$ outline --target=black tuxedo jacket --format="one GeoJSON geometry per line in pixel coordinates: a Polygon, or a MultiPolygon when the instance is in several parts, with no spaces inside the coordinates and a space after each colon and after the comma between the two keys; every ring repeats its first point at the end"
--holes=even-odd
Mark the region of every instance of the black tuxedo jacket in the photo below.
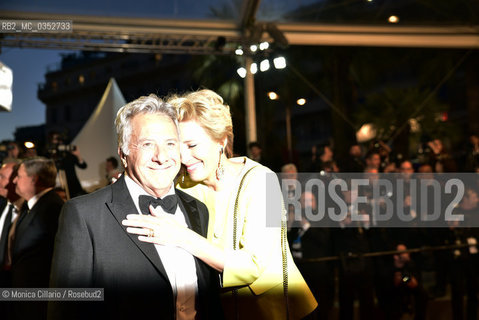
{"type": "MultiPolygon", "coordinates": [[[[50,272],[55,236],[58,226],[58,220],[63,204],[63,200],[53,191],[49,191],[41,197],[28,213],[26,210],[26,202],[16,224],[14,241],[12,247],[11,286],[15,288],[47,288],[49,283],[50,272]]],[[[11,303],[11,312],[10,319],[46,319],[47,315],[47,303],[43,301],[17,301],[11,303]]]]}
{"type": "MultiPolygon", "coordinates": [[[[9,287],[10,283],[7,279],[7,272],[3,270],[4,262],[8,245],[8,234],[4,235],[0,233],[0,287],[9,287]]],[[[3,197],[0,197],[0,217],[8,203],[7,199],[3,197]]],[[[0,224],[0,230],[4,230],[3,229],[5,223],[8,223],[5,218],[4,223],[4,224],[0,224]]],[[[1,307],[0,305],[0,310],[2,310],[1,307]]]]}
{"type": "MultiPolygon", "coordinates": [[[[142,318],[175,319],[175,302],[171,286],[161,260],[153,244],[138,241],[137,235],[129,234],[121,223],[125,219],[127,214],[138,213],[127,187],[123,176],[115,183],[105,187],[94,193],[78,197],[67,202],[62,212],[54,251],[50,287],[104,288],[104,302],[79,303],[71,302],[49,302],[49,319],[133,319],[142,318]]],[[[221,312],[218,291],[218,274],[198,259],[195,259],[198,279],[197,318],[206,319],[221,318],[221,312]]],[[[207,234],[208,214],[206,206],[194,198],[176,189],[180,207],[185,214],[185,219],[189,227],[203,236],[207,234]]]]}
{"type": "Polygon", "coordinates": [[[7,203],[7,199],[5,197],[1,196],[0,197],[0,209],[2,209],[3,210],[7,203]]]}
{"type": "MultiPolygon", "coordinates": [[[[10,272],[3,270],[3,267],[5,251],[7,248],[8,239],[6,237],[4,242],[0,241],[0,254],[4,254],[0,258],[0,287],[5,288],[10,286],[10,272]]],[[[0,314],[8,319],[8,314],[9,310],[6,302],[2,302],[4,303],[0,303],[0,314]]],[[[0,196],[0,216],[8,203],[6,198],[0,196]]],[[[3,230],[3,225],[0,223],[0,230],[3,230]]]]}
{"type": "Polygon", "coordinates": [[[28,213],[23,211],[18,218],[16,225],[15,236],[12,248],[12,287],[22,288],[23,287],[48,287],[51,263],[53,253],[54,241],[58,226],[58,219],[63,205],[63,201],[52,189],[41,197],[28,213]]]}
{"type": "MultiPolygon", "coordinates": [[[[6,237],[4,242],[0,241],[0,247],[1,245],[0,254],[0,272],[2,271],[3,267],[5,251],[7,247],[8,239],[8,237],[6,237]]],[[[8,203],[7,199],[3,197],[0,196],[0,218],[8,203]]],[[[0,223],[0,231],[3,230],[4,225],[0,223]]],[[[4,235],[0,234],[0,239],[2,239],[4,235]]],[[[6,223],[7,222],[5,218],[4,223],[6,223]]],[[[0,280],[0,284],[2,283],[0,280]]]]}

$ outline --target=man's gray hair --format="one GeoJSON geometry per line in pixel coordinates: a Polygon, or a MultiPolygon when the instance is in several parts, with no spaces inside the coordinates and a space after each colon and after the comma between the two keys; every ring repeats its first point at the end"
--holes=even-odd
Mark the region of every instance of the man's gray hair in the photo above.
{"type": "Polygon", "coordinates": [[[170,118],[174,122],[177,129],[178,129],[177,114],[176,109],[172,106],[164,101],[154,94],[150,94],[149,96],[143,96],[125,105],[118,112],[115,121],[116,130],[118,141],[118,146],[125,155],[129,155],[129,143],[132,131],[131,121],[137,114],[162,114],[170,118]]]}
{"type": "Polygon", "coordinates": [[[48,159],[43,157],[35,157],[26,159],[21,163],[24,167],[28,176],[36,175],[38,178],[38,184],[46,188],[54,187],[56,183],[57,171],[55,163],[52,159],[48,159]]]}

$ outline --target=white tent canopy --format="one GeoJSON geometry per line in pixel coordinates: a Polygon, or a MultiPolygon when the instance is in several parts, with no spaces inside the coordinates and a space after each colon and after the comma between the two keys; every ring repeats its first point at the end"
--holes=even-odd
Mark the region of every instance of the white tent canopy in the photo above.
{"type": "Polygon", "coordinates": [[[12,89],[13,77],[12,70],[0,61],[0,111],[11,111],[12,101],[12,89]]]}
{"type": "Polygon", "coordinates": [[[72,144],[78,147],[82,156],[89,166],[84,170],[77,170],[77,174],[82,185],[87,191],[91,191],[106,184],[105,171],[105,163],[107,158],[111,156],[117,156],[117,142],[114,121],[118,111],[126,102],[115,80],[111,78],[101,99],[96,108],[82,129],[72,142],[72,144]]]}

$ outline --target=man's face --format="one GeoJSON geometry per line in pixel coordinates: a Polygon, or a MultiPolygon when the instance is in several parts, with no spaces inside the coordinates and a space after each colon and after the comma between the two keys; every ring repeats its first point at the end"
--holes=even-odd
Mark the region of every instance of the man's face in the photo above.
{"type": "Polygon", "coordinates": [[[309,192],[305,192],[301,197],[301,204],[303,208],[310,208],[315,211],[317,206],[316,199],[313,193],[309,192]]]}
{"type": "Polygon", "coordinates": [[[405,162],[401,163],[400,170],[401,173],[411,174],[414,173],[414,169],[412,163],[408,161],[403,161],[405,162]]]}
{"type": "Polygon", "coordinates": [[[13,181],[16,185],[16,189],[15,190],[18,195],[22,197],[28,201],[36,194],[36,189],[35,184],[36,180],[36,176],[33,175],[29,177],[23,164],[19,167],[17,175],[13,181]]]}
{"type": "Polygon", "coordinates": [[[10,178],[13,171],[14,164],[12,163],[8,163],[3,165],[0,169],[0,196],[7,198],[8,192],[8,186],[10,182],[10,178]]]}
{"type": "Polygon", "coordinates": [[[281,177],[284,179],[297,179],[297,170],[293,169],[288,169],[283,172],[282,171],[281,177]]]}
{"type": "Polygon", "coordinates": [[[479,137],[475,135],[471,135],[470,137],[470,141],[473,146],[479,145],[479,137]]]}
{"type": "Polygon", "coordinates": [[[334,154],[333,153],[332,149],[330,147],[326,146],[324,148],[324,153],[323,157],[327,159],[332,159],[334,154]]]}
{"type": "Polygon", "coordinates": [[[60,144],[61,142],[61,138],[59,134],[53,134],[51,137],[51,143],[57,145],[55,144],[60,144]]]}
{"type": "Polygon", "coordinates": [[[8,147],[8,153],[9,157],[18,158],[19,153],[20,151],[17,145],[15,144],[10,144],[8,147]]]}
{"type": "Polygon", "coordinates": [[[122,157],[126,159],[126,171],[129,177],[141,186],[146,192],[157,197],[161,197],[169,191],[174,179],[178,173],[181,165],[179,143],[177,128],[172,120],[165,115],[157,114],[138,114],[131,120],[132,132],[129,143],[129,155],[122,157]]]}
{"type": "Polygon", "coordinates": [[[106,161],[106,167],[105,167],[107,172],[109,172],[113,170],[114,169],[113,165],[111,161],[106,161]]]}
{"type": "MultiPolygon", "coordinates": [[[[404,253],[399,253],[394,255],[393,257],[394,259],[394,263],[396,267],[401,268],[407,263],[410,261],[410,254],[407,252],[402,252],[404,253]]],[[[407,250],[407,247],[403,244],[398,244],[396,250],[398,251],[407,250]]]]}
{"type": "Polygon", "coordinates": [[[351,145],[350,151],[350,155],[354,157],[360,157],[361,155],[361,149],[359,145],[353,145],[352,147],[351,145]]]}
{"type": "Polygon", "coordinates": [[[366,160],[367,164],[372,167],[379,168],[381,163],[381,159],[379,155],[379,154],[374,153],[366,160]]]}
{"type": "Polygon", "coordinates": [[[257,146],[253,146],[250,151],[251,151],[251,155],[254,157],[259,157],[261,154],[261,149],[257,146]]]}

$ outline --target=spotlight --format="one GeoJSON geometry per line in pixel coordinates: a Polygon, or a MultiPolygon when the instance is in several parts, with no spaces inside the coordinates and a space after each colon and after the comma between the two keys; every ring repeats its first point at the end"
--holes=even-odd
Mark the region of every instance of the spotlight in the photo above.
{"type": "Polygon", "coordinates": [[[252,52],[256,52],[258,50],[258,46],[256,45],[251,45],[250,48],[251,53],[252,52]]]}
{"type": "Polygon", "coordinates": [[[260,42],[259,49],[261,50],[265,50],[269,48],[269,43],[267,42],[262,42],[261,44],[260,42]]]}
{"type": "Polygon", "coordinates": [[[388,20],[389,23],[397,23],[399,22],[399,18],[398,17],[393,15],[394,16],[390,16],[388,20]]]}
{"type": "Polygon", "coordinates": [[[247,72],[245,68],[243,67],[239,68],[237,70],[238,75],[242,78],[245,78],[247,72]]]}
{"type": "Polygon", "coordinates": [[[267,59],[263,59],[265,60],[261,61],[260,66],[260,71],[263,72],[269,70],[270,66],[269,60],[267,59]]]}
{"type": "Polygon", "coordinates": [[[302,98],[301,98],[297,100],[297,104],[301,106],[305,104],[306,103],[306,99],[302,98]]]}
{"type": "Polygon", "coordinates": [[[272,92],[268,92],[268,96],[270,100],[276,100],[280,97],[275,92],[271,91],[272,92]]]}
{"type": "Polygon", "coordinates": [[[242,48],[238,48],[235,50],[235,54],[239,56],[243,55],[243,51],[242,48]]]}
{"type": "Polygon", "coordinates": [[[362,143],[370,140],[376,137],[376,129],[373,124],[369,123],[361,126],[361,127],[356,133],[356,138],[358,143],[362,143]]]}
{"type": "Polygon", "coordinates": [[[284,57],[278,57],[274,59],[273,58],[273,62],[276,69],[284,69],[286,66],[286,61],[284,57]]]}
{"type": "Polygon", "coordinates": [[[24,145],[27,149],[31,149],[35,147],[35,144],[32,142],[28,141],[24,143],[24,145]]]}
{"type": "Polygon", "coordinates": [[[256,63],[252,63],[250,68],[250,72],[253,74],[256,74],[258,69],[257,65],[256,63]]]}

